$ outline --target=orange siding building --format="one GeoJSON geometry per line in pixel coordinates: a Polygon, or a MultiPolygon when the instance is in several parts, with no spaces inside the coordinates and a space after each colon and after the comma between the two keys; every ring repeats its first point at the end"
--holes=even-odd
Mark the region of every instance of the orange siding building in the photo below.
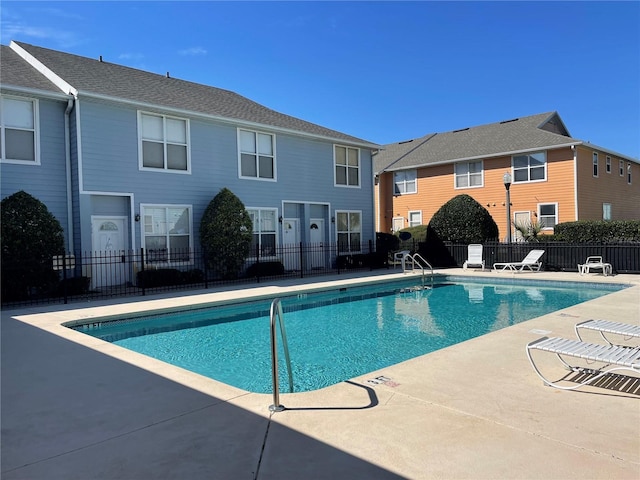
{"type": "Polygon", "coordinates": [[[508,172],[512,179],[510,190],[512,238],[516,238],[515,223],[539,223],[544,226],[543,233],[552,233],[554,224],[579,220],[605,220],[640,219],[640,163],[636,160],[570,137],[557,112],[552,112],[509,121],[424,137],[417,140],[388,145],[374,157],[377,175],[375,206],[378,231],[389,232],[420,224],[428,224],[434,213],[447,201],[460,194],[468,194],[486,208],[497,223],[501,241],[507,237],[506,191],[503,176],[508,172]]]}

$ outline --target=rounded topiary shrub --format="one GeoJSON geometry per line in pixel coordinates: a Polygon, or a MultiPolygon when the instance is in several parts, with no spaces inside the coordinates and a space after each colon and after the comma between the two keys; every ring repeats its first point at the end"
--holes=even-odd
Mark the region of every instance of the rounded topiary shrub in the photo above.
{"type": "Polygon", "coordinates": [[[488,240],[494,240],[498,238],[498,227],[488,211],[469,195],[463,194],[453,198],[443,205],[434,215],[429,223],[429,234],[435,234],[440,240],[467,244],[474,243],[482,243],[488,240]]]}
{"type": "Polygon", "coordinates": [[[0,207],[1,211],[1,252],[2,302],[20,300],[51,290],[59,280],[58,272],[53,270],[53,256],[64,254],[64,233],[59,221],[51,214],[45,204],[24,191],[20,191],[2,200],[0,207]]]}
{"type": "Polygon", "coordinates": [[[250,251],[253,235],[252,231],[253,227],[252,220],[241,200],[228,189],[224,187],[213,199],[206,208],[200,223],[200,238],[208,268],[217,275],[225,279],[237,278],[244,265],[246,259],[250,251]]]}

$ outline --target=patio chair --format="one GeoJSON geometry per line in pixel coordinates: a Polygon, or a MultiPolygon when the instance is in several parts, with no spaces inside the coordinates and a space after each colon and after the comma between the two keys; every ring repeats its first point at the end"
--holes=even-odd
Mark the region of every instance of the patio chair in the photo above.
{"type": "Polygon", "coordinates": [[[400,264],[402,268],[403,272],[405,269],[406,258],[412,253],[408,250],[402,250],[393,253],[393,257],[394,269],[396,268],[398,264],[400,264]]]}
{"type": "Polygon", "coordinates": [[[640,325],[634,325],[621,323],[605,320],[599,320],[592,319],[575,324],[575,331],[578,338],[583,341],[580,332],[582,329],[595,331],[599,333],[604,340],[610,345],[615,345],[607,337],[605,334],[612,334],[620,336],[626,341],[628,341],[634,338],[640,338],[640,325]]]}
{"type": "Polygon", "coordinates": [[[552,337],[543,337],[530,343],[526,347],[526,352],[530,362],[535,371],[545,384],[563,390],[573,390],[591,384],[602,377],[615,371],[624,370],[640,374],[640,348],[633,348],[609,345],[594,344],[571,339],[552,337]],[[560,361],[571,371],[585,374],[577,384],[572,386],[564,386],[556,384],[561,380],[552,381],[543,376],[533,360],[532,349],[556,354],[560,361]],[[574,366],[564,360],[562,356],[582,359],[590,364],[590,368],[574,366]],[[599,368],[595,368],[590,362],[597,362],[603,365],[599,368]]]}
{"type": "Polygon", "coordinates": [[[468,256],[467,260],[463,264],[463,269],[467,270],[466,269],[470,266],[480,266],[484,271],[485,267],[485,263],[483,257],[483,244],[469,244],[468,247],[468,256]]]}
{"type": "Polygon", "coordinates": [[[544,250],[531,250],[521,262],[511,262],[493,263],[493,269],[498,272],[508,270],[515,272],[521,272],[527,269],[531,271],[539,271],[543,263],[539,261],[542,256],[545,252],[544,250]]]}
{"type": "Polygon", "coordinates": [[[602,256],[588,256],[584,264],[578,264],[578,270],[581,275],[591,272],[591,269],[595,269],[602,270],[603,276],[612,275],[612,268],[611,264],[603,262],[602,256]]]}

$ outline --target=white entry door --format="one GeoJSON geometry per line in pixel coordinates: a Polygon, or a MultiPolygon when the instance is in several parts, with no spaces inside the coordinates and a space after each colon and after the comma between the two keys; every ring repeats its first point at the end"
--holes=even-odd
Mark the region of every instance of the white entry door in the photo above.
{"type": "Polygon", "coordinates": [[[283,221],[283,245],[284,249],[283,256],[283,261],[285,270],[300,270],[300,253],[299,249],[300,237],[300,223],[298,218],[285,218],[283,221]]]}
{"type": "Polygon", "coordinates": [[[520,242],[524,241],[523,235],[519,230],[515,229],[516,225],[531,225],[531,217],[529,211],[520,211],[518,212],[514,212],[514,215],[512,229],[513,227],[512,237],[513,241],[520,242]]]}
{"type": "Polygon", "coordinates": [[[325,258],[326,258],[324,249],[325,241],[325,226],[324,219],[320,218],[321,219],[311,219],[310,223],[309,236],[310,247],[309,262],[311,269],[318,268],[325,268],[325,258]]]}
{"type": "Polygon", "coordinates": [[[93,260],[91,284],[93,288],[105,286],[120,285],[128,280],[125,246],[125,225],[126,217],[92,217],[92,236],[93,260]]]}

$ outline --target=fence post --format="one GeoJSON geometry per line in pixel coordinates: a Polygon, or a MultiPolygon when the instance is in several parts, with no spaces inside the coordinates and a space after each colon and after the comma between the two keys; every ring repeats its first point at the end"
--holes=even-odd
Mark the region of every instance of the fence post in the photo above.
{"type": "Polygon", "coordinates": [[[140,276],[142,287],[142,296],[146,296],[145,285],[145,266],[144,249],[142,246],[140,249],[141,271],[140,269],[141,274],[140,276]]]}
{"type": "Polygon", "coordinates": [[[256,245],[256,275],[257,283],[260,283],[260,266],[259,268],[260,260],[260,246],[258,242],[256,245]]]}
{"type": "MultiPolygon", "coordinates": [[[[205,289],[208,289],[208,258],[206,250],[206,248],[203,248],[202,255],[203,260],[204,264],[203,267],[204,273],[205,289]]],[[[194,249],[194,251],[194,257],[196,254],[194,249]]]]}
{"type": "Polygon", "coordinates": [[[63,279],[63,288],[64,304],[68,304],[67,280],[67,272],[66,259],[67,255],[66,250],[62,257],[63,279]]]}
{"type": "Polygon", "coordinates": [[[300,278],[304,278],[303,270],[304,272],[304,264],[305,266],[304,260],[303,243],[299,241],[299,245],[300,259],[299,257],[300,265],[300,278]]]}

